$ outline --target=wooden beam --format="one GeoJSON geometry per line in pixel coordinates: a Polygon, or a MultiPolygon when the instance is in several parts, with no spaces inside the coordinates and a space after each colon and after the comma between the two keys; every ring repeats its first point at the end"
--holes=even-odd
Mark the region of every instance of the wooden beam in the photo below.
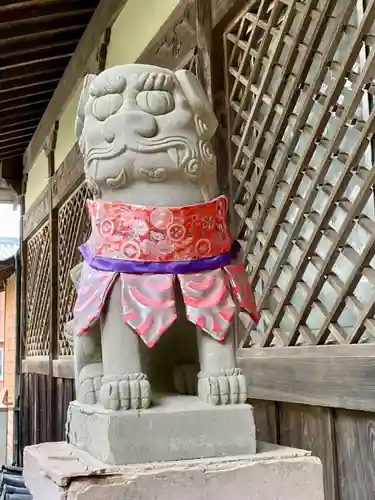
{"type": "Polygon", "coordinates": [[[56,121],[44,144],[44,151],[48,159],[48,201],[49,215],[48,213],[49,222],[48,226],[49,230],[49,248],[50,272],[49,279],[50,283],[49,328],[49,376],[51,389],[47,395],[49,406],[51,410],[47,416],[47,434],[53,439],[54,432],[53,429],[53,424],[57,419],[55,400],[55,393],[56,389],[53,377],[53,360],[58,357],[59,338],[58,325],[58,222],[58,209],[53,208],[53,186],[52,179],[55,172],[55,152],[59,123],[56,121]]]}
{"type": "Polygon", "coordinates": [[[248,392],[249,398],[342,408],[369,411],[375,411],[375,345],[354,345],[271,348],[254,348],[240,349],[237,356],[238,365],[243,371],[248,383],[248,392]]]}
{"type": "Polygon", "coordinates": [[[214,0],[212,8],[212,12],[213,24],[214,28],[219,30],[222,32],[224,31],[228,24],[238,13],[243,6],[246,5],[248,10],[252,8],[256,9],[260,2],[260,0],[241,0],[214,0]]]}
{"type": "MultiPolygon", "coordinates": [[[[28,374],[33,373],[37,373],[47,375],[49,374],[49,360],[48,356],[37,356],[35,357],[28,357],[22,361],[22,373],[28,374]]],[[[74,363],[73,356],[65,356],[58,359],[53,360],[53,378],[74,379],[74,363]]]]}
{"type": "Polygon", "coordinates": [[[155,36],[148,44],[138,59],[137,63],[152,64],[173,70],[179,67],[191,50],[196,47],[196,27],[195,0],[181,0],[155,36]]]}
{"type": "Polygon", "coordinates": [[[212,83],[212,28],[212,17],[211,2],[206,0],[195,0],[196,8],[196,25],[197,47],[197,51],[196,55],[197,61],[197,75],[207,94],[210,101],[213,102],[212,83]]]}
{"type": "Polygon", "coordinates": [[[84,75],[87,65],[106,31],[113,23],[120,12],[127,2],[127,0],[101,0],[91,19],[78,45],[76,50],[65,71],[38,127],[24,155],[24,171],[28,172],[43,146],[44,139],[52,128],[55,121],[59,120],[66,104],[76,89],[80,79],[84,75]]]}
{"type": "Polygon", "coordinates": [[[49,211],[48,186],[46,186],[42,191],[26,213],[24,214],[23,219],[23,238],[26,239],[30,235],[47,220],[49,211]]]}
{"type": "Polygon", "coordinates": [[[52,179],[53,205],[55,207],[61,203],[83,180],[84,174],[83,158],[80,151],[78,144],[77,142],[68,154],[55,173],[52,179]]]}
{"type": "MultiPolygon", "coordinates": [[[[196,28],[195,0],[181,0],[164,24],[160,28],[155,36],[148,44],[136,62],[153,64],[173,69],[184,66],[185,59],[188,58],[191,51],[195,49],[197,43],[196,28]]],[[[222,24],[227,22],[227,18],[232,17],[249,0],[216,0],[211,2],[212,6],[212,27],[214,31],[219,30],[223,31],[222,24]]],[[[202,2],[201,8],[209,8],[209,0],[202,2]]],[[[207,21],[202,20],[204,25],[207,21]]]]}

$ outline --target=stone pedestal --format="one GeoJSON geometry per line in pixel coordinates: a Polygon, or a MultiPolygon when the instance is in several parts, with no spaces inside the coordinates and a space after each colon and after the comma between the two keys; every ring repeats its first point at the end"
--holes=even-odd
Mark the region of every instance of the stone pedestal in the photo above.
{"type": "MultiPolygon", "coordinates": [[[[133,500],[215,500],[324,500],[321,462],[304,451],[259,443],[258,454],[247,456],[172,462],[140,464],[125,466],[109,466],[93,458],[69,444],[63,443],[48,443],[26,448],[24,473],[27,486],[36,500],[122,500],[126,499],[133,500]]],[[[237,432],[242,435],[240,428],[237,432]]]]}
{"type": "Polygon", "coordinates": [[[143,411],[111,411],[99,406],[89,406],[75,402],[71,403],[68,413],[67,434],[69,442],[78,448],[89,453],[93,457],[109,465],[119,465],[150,462],[182,460],[250,454],[256,453],[255,428],[252,407],[247,405],[211,406],[192,396],[175,396],[158,396],[154,407],[143,411]]]}

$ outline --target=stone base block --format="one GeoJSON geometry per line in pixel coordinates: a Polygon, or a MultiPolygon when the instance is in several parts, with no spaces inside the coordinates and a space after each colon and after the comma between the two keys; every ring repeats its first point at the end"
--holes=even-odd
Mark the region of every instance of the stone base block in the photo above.
{"type": "Polygon", "coordinates": [[[322,467],[319,459],[311,457],[308,452],[259,443],[259,452],[254,455],[162,463],[142,464],[118,467],[105,465],[74,447],[65,443],[48,443],[24,449],[24,474],[26,483],[35,500],[122,500],[126,499],[137,500],[231,500],[324,500],[323,488],[322,467]]]}
{"type": "Polygon", "coordinates": [[[252,407],[248,405],[211,406],[192,396],[165,396],[159,398],[155,407],[141,411],[110,411],[99,407],[86,406],[76,402],[71,403],[68,414],[67,430],[69,443],[107,464],[116,465],[150,462],[181,460],[248,454],[256,453],[255,428],[252,407]]]}

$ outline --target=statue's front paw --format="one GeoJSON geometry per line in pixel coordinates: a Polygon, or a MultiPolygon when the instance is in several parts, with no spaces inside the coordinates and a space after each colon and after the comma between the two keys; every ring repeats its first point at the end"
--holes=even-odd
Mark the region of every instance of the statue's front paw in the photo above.
{"type": "Polygon", "coordinates": [[[151,387],[146,375],[139,373],[131,373],[118,376],[111,376],[103,377],[100,393],[100,403],[106,408],[112,410],[145,409],[149,408],[151,401],[151,387]]]}
{"type": "Polygon", "coordinates": [[[175,366],[173,372],[173,379],[174,385],[176,389],[180,394],[195,395],[197,394],[197,377],[199,370],[199,365],[195,363],[188,363],[175,366]]]}
{"type": "Polygon", "coordinates": [[[198,394],[199,398],[209,404],[214,405],[242,404],[246,402],[247,398],[247,385],[246,380],[240,369],[235,368],[233,369],[221,370],[215,373],[199,373],[198,378],[198,394]]]}

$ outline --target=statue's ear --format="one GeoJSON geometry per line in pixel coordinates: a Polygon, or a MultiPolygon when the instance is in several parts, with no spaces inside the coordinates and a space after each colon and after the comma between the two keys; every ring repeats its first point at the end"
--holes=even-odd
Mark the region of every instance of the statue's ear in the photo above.
{"type": "Polygon", "coordinates": [[[175,72],[175,76],[178,81],[187,100],[195,113],[203,123],[203,128],[200,132],[203,139],[208,140],[212,137],[216,130],[218,123],[210,102],[208,99],[206,94],[197,77],[192,72],[185,70],[179,70],[175,72]]]}
{"type": "Polygon", "coordinates": [[[85,106],[88,100],[89,96],[89,89],[91,84],[97,75],[89,74],[84,77],[82,89],[78,105],[77,110],[75,125],[75,131],[77,139],[79,139],[82,133],[85,116],[85,106]]]}

